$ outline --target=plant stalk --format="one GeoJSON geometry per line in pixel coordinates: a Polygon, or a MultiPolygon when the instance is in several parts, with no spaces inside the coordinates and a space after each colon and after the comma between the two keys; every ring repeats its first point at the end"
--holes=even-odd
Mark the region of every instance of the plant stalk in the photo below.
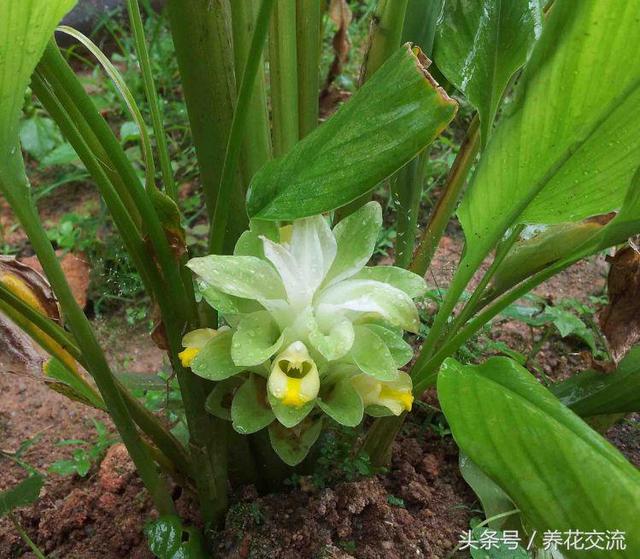
{"type": "MultiPolygon", "coordinates": [[[[253,91],[247,112],[246,129],[251,131],[250,137],[245,134],[243,141],[241,173],[246,184],[250,183],[251,179],[255,174],[271,157],[272,150],[271,143],[271,132],[267,102],[264,62],[264,55],[258,63],[253,91]]],[[[231,2],[235,67],[236,76],[241,76],[249,56],[252,38],[255,29],[258,3],[254,2],[231,2]]]]}
{"type": "Polygon", "coordinates": [[[466,183],[467,177],[480,147],[479,119],[476,115],[471,123],[464,141],[450,170],[444,187],[423,234],[410,267],[411,270],[419,275],[424,276],[429,266],[452,214],[455,210],[466,183]]]}
{"type": "Polygon", "coordinates": [[[408,163],[397,173],[395,182],[392,187],[392,194],[396,211],[396,222],[397,234],[395,248],[395,264],[403,268],[407,268],[411,262],[415,245],[418,219],[425,175],[425,170],[428,160],[428,152],[425,150],[408,163]]]}
{"type": "Polygon", "coordinates": [[[317,127],[319,115],[319,85],[320,79],[319,72],[321,41],[321,0],[296,0],[296,36],[298,91],[298,105],[299,117],[298,122],[300,139],[304,137],[317,127]]]}
{"type": "Polygon", "coordinates": [[[151,457],[143,445],[104,355],[85,316],[75,300],[46,233],[40,222],[35,208],[29,196],[20,196],[19,193],[30,190],[23,170],[22,174],[13,177],[1,176],[0,183],[4,194],[26,232],[46,275],[49,280],[60,303],[66,320],[86,359],[93,377],[118,431],[157,509],[160,514],[174,514],[175,510],[167,486],[161,478],[151,457]]]}
{"type": "Polygon", "coordinates": [[[249,53],[243,73],[236,107],[234,112],[221,179],[212,222],[210,228],[209,244],[210,252],[218,254],[223,251],[225,238],[229,221],[230,206],[234,183],[239,161],[243,137],[245,135],[249,104],[253,93],[254,85],[274,5],[275,0],[263,0],[258,15],[249,53]]]}
{"type": "Polygon", "coordinates": [[[269,39],[269,58],[272,116],[273,142],[274,157],[278,157],[289,151],[299,139],[299,128],[298,121],[299,109],[296,25],[296,2],[292,0],[276,0],[269,39]]]}

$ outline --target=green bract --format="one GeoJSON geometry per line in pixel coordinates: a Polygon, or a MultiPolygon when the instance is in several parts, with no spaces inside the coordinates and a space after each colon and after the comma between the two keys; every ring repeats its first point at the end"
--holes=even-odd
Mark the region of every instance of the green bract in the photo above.
{"type": "MultiPolygon", "coordinates": [[[[411,377],[397,370],[411,359],[412,349],[402,338],[402,330],[417,332],[419,325],[418,311],[412,299],[427,289],[424,280],[411,272],[395,267],[364,267],[372,255],[382,222],[382,212],[378,203],[370,202],[332,228],[322,215],[301,219],[281,228],[257,223],[241,237],[232,256],[213,255],[190,260],[188,266],[200,279],[203,296],[233,327],[228,331],[188,333],[184,340],[183,362],[204,378],[219,381],[241,373],[247,379],[236,390],[231,406],[231,418],[237,431],[245,433],[267,425],[274,416],[285,428],[312,426],[322,412],[344,425],[357,426],[366,410],[375,416],[385,413],[398,415],[412,406],[411,377]],[[252,414],[261,416],[254,421],[248,419],[252,414]]],[[[272,438],[282,430],[271,430],[272,438]]]]}

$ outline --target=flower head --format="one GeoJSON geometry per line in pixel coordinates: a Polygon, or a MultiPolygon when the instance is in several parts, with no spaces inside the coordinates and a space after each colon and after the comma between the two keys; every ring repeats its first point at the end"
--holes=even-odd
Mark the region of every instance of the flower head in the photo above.
{"type": "MultiPolygon", "coordinates": [[[[380,204],[371,202],[332,227],[323,215],[300,219],[283,227],[267,222],[252,223],[252,229],[241,236],[232,255],[213,255],[190,260],[188,265],[200,279],[203,297],[214,306],[231,326],[231,333],[222,339],[216,338],[208,355],[216,355],[216,363],[209,367],[197,367],[196,373],[218,381],[247,370],[267,378],[266,389],[277,421],[288,427],[303,421],[313,401],[325,413],[348,422],[359,414],[344,414],[338,407],[344,402],[381,405],[395,413],[410,409],[412,401],[410,378],[396,372],[412,358],[412,349],[402,338],[403,330],[417,332],[419,328],[418,311],[412,299],[425,292],[426,284],[422,278],[406,270],[390,266],[366,267],[374,251],[382,221],[380,204]],[[351,386],[348,379],[360,377],[364,378],[351,386]],[[355,388],[363,398],[348,395],[355,388]],[[401,385],[394,384],[398,378],[404,379],[401,385]]],[[[189,363],[200,346],[185,343],[184,359],[189,363]]]]}

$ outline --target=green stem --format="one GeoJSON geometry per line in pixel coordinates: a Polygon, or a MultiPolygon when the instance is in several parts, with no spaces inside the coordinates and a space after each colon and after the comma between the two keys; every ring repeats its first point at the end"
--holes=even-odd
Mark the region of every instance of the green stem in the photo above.
{"type": "Polygon", "coordinates": [[[379,0],[372,21],[369,42],[369,46],[366,56],[361,77],[361,84],[369,79],[373,74],[400,45],[408,0],[379,0]]]}
{"type": "Polygon", "coordinates": [[[362,451],[368,455],[373,466],[378,467],[388,466],[391,460],[392,443],[402,427],[407,414],[404,413],[399,416],[391,417],[378,418],[369,429],[365,437],[362,447],[362,451]]]}
{"type": "Polygon", "coordinates": [[[29,187],[23,172],[20,176],[0,176],[0,184],[5,196],[25,230],[47,277],[51,283],[62,308],[66,320],[86,359],[88,366],[116,427],[132,459],[160,514],[174,514],[174,507],[166,485],[160,477],[152,459],[144,447],[101,348],[96,339],[87,319],[73,296],[47,235],[39,220],[36,210],[28,195],[22,197],[19,193],[28,191],[29,187]]]}
{"type": "Polygon", "coordinates": [[[467,177],[480,147],[479,120],[477,116],[471,122],[465,139],[450,170],[444,187],[422,236],[412,263],[410,269],[423,277],[429,266],[445,230],[446,226],[455,210],[465,185],[467,177]]]}
{"type": "Polygon", "coordinates": [[[319,115],[319,84],[320,78],[319,73],[321,38],[320,32],[322,4],[321,0],[296,0],[296,37],[297,59],[299,130],[300,139],[317,127],[319,115]]]}
{"type": "Polygon", "coordinates": [[[415,245],[418,220],[426,166],[428,161],[428,154],[426,150],[408,163],[397,173],[396,180],[392,188],[392,194],[396,210],[396,223],[397,233],[395,249],[395,263],[402,268],[407,268],[411,262],[415,245]]]}
{"type": "Polygon", "coordinates": [[[278,157],[289,151],[298,140],[299,136],[298,116],[299,112],[298,105],[297,49],[296,34],[296,2],[292,0],[276,0],[269,39],[270,53],[269,60],[271,95],[273,138],[274,156],[278,157]]]}
{"type": "MultiPolygon", "coordinates": [[[[186,314],[190,322],[195,322],[195,307],[182,280],[180,265],[171,249],[161,222],[151,200],[143,188],[131,164],[107,123],[97,111],[92,101],[55,45],[50,43],[46,49],[38,68],[51,86],[52,91],[76,119],[76,124],[86,130],[85,139],[94,136],[108,157],[108,161],[126,184],[133,199],[152,245],[159,264],[166,281],[171,287],[171,296],[167,295],[167,289],[154,293],[159,300],[163,296],[171,302],[178,316],[186,314]]],[[[172,318],[165,316],[165,321],[172,318]]]]}
{"type": "Polygon", "coordinates": [[[177,200],[177,191],[173,176],[162,118],[152,72],[150,59],[145,37],[138,1],[134,0],[127,0],[127,4],[131,26],[133,31],[137,54],[141,70],[146,97],[149,104],[154,132],[165,190],[170,197],[175,201],[177,200]]]}
{"type": "MultiPolygon", "coordinates": [[[[199,164],[200,176],[209,218],[213,218],[226,151],[236,95],[229,0],[168,0],[167,7],[193,139],[199,164]]],[[[228,253],[233,249],[232,240],[244,231],[247,222],[242,181],[237,176],[232,201],[232,211],[234,218],[229,225],[233,232],[229,237],[229,243],[225,248],[228,253]]]]}
{"type": "Polygon", "coordinates": [[[509,305],[517,300],[540,284],[582,258],[584,253],[561,261],[536,274],[500,297],[478,314],[448,340],[437,353],[421,366],[411,371],[414,379],[414,394],[420,394],[430,386],[434,385],[437,378],[437,373],[444,359],[452,355],[479,330],[509,305]]]}
{"type": "Polygon", "coordinates": [[[46,557],[40,549],[31,539],[21,525],[13,513],[8,513],[8,517],[23,540],[30,548],[37,559],[46,559],[46,557]]]}
{"type": "MultiPolygon", "coordinates": [[[[0,308],[36,342],[51,355],[59,360],[76,379],[84,385],[87,390],[93,393],[95,390],[77,370],[73,368],[69,362],[69,356],[86,367],[86,363],[77,346],[69,339],[69,334],[54,322],[25,303],[0,283],[0,308]],[[69,355],[61,353],[61,349],[69,355]]],[[[142,430],[175,465],[184,475],[192,477],[192,470],[188,456],[183,446],[148,409],[143,406],[117,379],[116,384],[126,402],[130,412],[134,420],[142,430]]],[[[95,393],[95,403],[102,402],[101,396],[95,393]]]]}
{"type": "MultiPolygon", "coordinates": [[[[246,130],[251,130],[250,136],[245,135],[243,139],[242,162],[242,175],[247,185],[255,174],[271,157],[271,132],[267,102],[264,62],[264,55],[258,64],[253,92],[247,112],[246,130]]],[[[232,16],[235,69],[237,77],[241,75],[249,56],[251,43],[255,28],[258,4],[254,2],[231,2],[232,16]]]]}
{"type": "Polygon", "coordinates": [[[238,99],[232,122],[218,195],[216,202],[214,215],[210,228],[209,248],[212,253],[221,253],[223,249],[229,218],[231,198],[242,145],[242,140],[245,133],[248,114],[247,110],[252,96],[254,84],[264,45],[275,0],[263,0],[258,15],[249,53],[244,70],[240,86],[238,99]]]}

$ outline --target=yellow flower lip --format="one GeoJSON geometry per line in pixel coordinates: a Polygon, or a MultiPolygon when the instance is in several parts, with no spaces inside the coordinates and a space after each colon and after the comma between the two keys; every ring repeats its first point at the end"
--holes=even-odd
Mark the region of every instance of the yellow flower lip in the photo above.
{"type": "Polygon", "coordinates": [[[394,415],[398,416],[404,411],[411,411],[414,398],[412,392],[412,384],[410,376],[406,373],[399,371],[397,380],[389,381],[380,381],[366,374],[361,374],[354,377],[351,382],[362,398],[364,406],[376,405],[385,407],[391,411],[394,415]]]}
{"type": "Polygon", "coordinates": [[[193,347],[188,347],[178,354],[179,358],[183,367],[190,367],[193,361],[201,349],[193,347]]]}
{"type": "Polygon", "coordinates": [[[269,392],[284,405],[292,407],[300,407],[316,398],[320,387],[320,382],[318,370],[305,345],[299,341],[293,343],[274,359],[267,385],[269,392]]]}
{"type": "Polygon", "coordinates": [[[177,355],[180,360],[183,367],[191,367],[193,361],[202,348],[218,333],[215,329],[207,328],[202,328],[191,331],[184,336],[182,340],[182,344],[185,349],[177,355]]]}

